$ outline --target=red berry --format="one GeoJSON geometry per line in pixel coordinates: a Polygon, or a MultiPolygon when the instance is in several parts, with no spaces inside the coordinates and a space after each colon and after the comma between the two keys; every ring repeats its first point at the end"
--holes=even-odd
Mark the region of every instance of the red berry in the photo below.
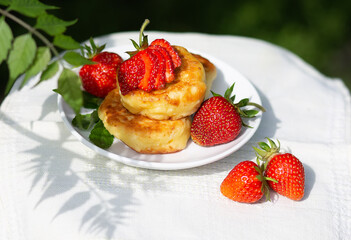
{"type": "Polygon", "coordinates": [[[88,65],[84,65],[81,69],[79,73],[80,77],[81,77],[82,83],[84,89],[91,94],[102,98],[106,96],[110,91],[116,88],[116,71],[115,67],[110,66],[98,63],[100,64],[88,65]]]}
{"type": "Polygon", "coordinates": [[[217,96],[206,100],[194,116],[191,128],[191,136],[193,141],[198,144],[204,146],[211,146],[215,145],[229,142],[233,140],[237,137],[240,132],[242,126],[240,114],[235,110],[234,106],[223,97],[217,96]]]}
{"type": "Polygon", "coordinates": [[[254,167],[258,167],[257,164],[251,161],[242,161],[232,169],[228,175],[223,181],[220,187],[221,193],[228,198],[238,202],[248,203],[252,203],[256,202],[261,199],[264,194],[262,190],[262,182],[256,177],[261,175],[254,167]]]}
{"type": "Polygon", "coordinates": [[[265,175],[267,177],[272,178],[278,181],[277,183],[272,181],[268,181],[270,187],[279,194],[287,197],[293,200],[301,200],[304,195],[304,189],[305,181],[304,168],[301,162],[293,155],[289,153],[279,154],[275,155],[270,159],[266,168],[265,175]]]}
{"type": "Polygon", "coordinates": [[[154,90],[154,85],[158,70],[157,59],[157,57],[149,51],[148,50],[144,50],[139,52],[138,53],[135,57],[140,57],[144,64],[144,74],[143,78],[139,81],[138,88],[143,90],[147,92],[154,90]]]}
{"type": "Polygon", "coordinates": [[[123,62],[120,66],[118,72],[118,79],[120,90],[123,96],[124,95],[125,95],[131,91],[132,91],[138,88],[139,83],[144,76],[145,74],[145,65],[143,61],[138,57],[133,57],[123,62]]]}
{"type": "Polygon", "coordinates": [[[169,42],[164,39],[157,39],[150,43],[152,44],[149,45],[157,45],[162,47],[166,49],[170,55],[172,60],[173,66],[175,68],[179,67],[181,64],[181,59],[178,54],[174,49],[169,42]]]}
{"type": "Polygon", "coordinates": [[[148,48],[147,51],[152,52],[150,53],[157,57],[157,69],[158,69],[156,77],[154,83],[154,88],[155,90],[164,88],[165,87],[166,75],[166,62],[163,56],[159,50],[148,48]]]}
{"type": "Polygon", "coordinates": [[[109,65],[117,68],[123,61],[123,60],[118,54],[110,52],[103,52],[99,53],[92,58],[92,61],[100,63],[107,65],[109,65]]]}
{"type": "Polygon", "coordinates": [[[275,142],[268,138],[269,144],[260,141],[259,145],[261,149],[254,147],[258,157],[266,164],[265,172],[264,174],[266,178],[274,179],[276,181],[269,181],[269,186],[276,192],[293,200],[300,200],[304,197],[305,174],[303,165],[298,158],[293,155],[289,153],[280,153],[280,142],[277,147],[275,142]]]}
{"type": "Polygon", "coordinates": [[[159,51],[163,56],[165,60],[165,67],[166,65],[165,74],[165,81],[168,83],[172,82],[175,78],[174,73],[174,69],[171,56],[170,55],[168,51],[164,48],[160,46],[156,45],[151,45],[147,48],[154,49],[155,49],[159,51]]]}
{"type": "Polygon", "coordinates": [[[264,112],[265,110],[263,107],[255,103],[249,102],[248,98],[242,100],[235,104],[233,102],[235,95],[231,97],[234,85],[227,89],[223,97],[217,94],[213,93],[215,96],[210,98],[204,102],[197,112],[195,113],[191,127],[191,138],[196,143],[203,146],[212,146],[229,142],[235,139],[240,133],[242,126],[249,126],[242,122],[242,117],[254,117],[260,111],[254,110],[243,110],[240,108],[249,105],[254,106],[264,112]]]}

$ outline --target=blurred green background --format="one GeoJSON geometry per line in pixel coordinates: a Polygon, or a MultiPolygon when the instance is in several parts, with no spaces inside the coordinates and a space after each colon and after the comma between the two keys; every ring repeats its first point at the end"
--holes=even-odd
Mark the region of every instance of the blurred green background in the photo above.
{"type": "MultiPolygon", "coordinates": [[[[111,33],[123,31],[138,31],[144,19],[148,18],[152,21],[146,30],[153,30],[177,32],[195,32],[244,36],[265,40],[285,48],[296,54],[327,76],[341,78],[351,90],[351,1],[309,0],[264,0],[260,1],[246,0],[227,0],[201,1],[179,0],[154,0],[142,1],[120,0],[113,1],[103,0],[95,1],[73,0],[69,1],[57,0],[42,0],[43,3],[60,7],[60,9],[49,11],[66,21],[78,19],[76,24],[68,28],[66,33],[78,41],[84,41],[91,36],[95,37],[111,33]]],[[[3,63],[0,67],[0,101],[3,96],[3,91],[8,75],[7,66],[3,63]]],[[[15,35],[25,31],[11,23],[15,35]]]]}

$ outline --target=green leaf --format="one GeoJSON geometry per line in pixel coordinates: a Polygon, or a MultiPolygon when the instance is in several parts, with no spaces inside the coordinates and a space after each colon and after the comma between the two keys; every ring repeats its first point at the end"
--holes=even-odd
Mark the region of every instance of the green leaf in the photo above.
{"type": "Polygon", "coordinates": [[[103,100],[104,99],[95,96],[87,92],[83,91],[83,107],[90,109],[97,109],[100,105],[103,100]]]}
{"type": "Polygon", "coordinates": [[[42,82],[47,80],[51,78],[57,73],[59,69],[59,65],[57,61],[54,61],[46,67],[46,68],[42,73],[39,81],[36,85],[40,84],[42,82]]]}
{"type": "Polygon", "coordinates": [[[1,18],[0,21],[0,50],[1,48],[0,55],[0,63],[1,65],[2,61],[6,59],[8,53],[11,48],[11,42],[13,38],[12,32],[10,28],[3,18],[1,18]]]}
{"type": "Polygon", "coordinates": [[[234,87],[235,83],[234,83],[225,91],[224,98],[229,99],[230,99],[230,97],[232,94],[234,87]]]}
{"type": "Polygon", "coordinates": [[[258,144],[261,148],[262,149],[266,151],[270,151],[270,149],[271,149],[267,143],[263,142],[259,142],[258,144]]]}
{"type": "Polygon", "coordinates": [[[12,0],[0,0],[0,5],[7,6],[11,4],[12,0]]]}
{"type": "Polygon", "coordinates": [[[41,14],[37,19],[37,21],[35,27],[44,31],[48,34],[52,36],[55,36],[63,33],[66,29],[66,27],[74,24],[78,21],[77,20],[69,21],[65,21],[60,19],[53,15],[47,14],[41,14]]]}
{"type": "Polygon", "coordinates": [[[78,114],[83,104],[83,95],[81,90],[80,89],[81,83],[80,79],[76,73],[69,69],[65,68],[64,68],[58,80],[58,88],[54,90],[56,92],[60,94],[68,105],[73,109],[76,114],[78,114]]]}
{"type": "Polygon", "coordinates": [[[240,99],[239,103],[235,104],[240,108],[243,107],[247,105],[249,101],[249,98],[246,98],[241,100],[240,99]]]}
{"type": "Polygon", "coordinates": [[[34,40],[30,34],[25,34],[15,38],[12,49],[9,54],[7,62],[9,68],[10,78],[6,87],[5,94],[7,94],[11,88],[17,77],[21,74],[30,66],[33,61],[35,57],[36,49],[36,45],[34,40]]]}
{"type": "Polygon", "coordinates": [[[96,145],[104,149],[108,148],[112,145],[114,138],[114,136],[110,134],[106,128],[105,128],[103,123],[101,120],[97,122],[97,123],[92,130],[89,136],[89,139],[96,145]]]}
{"type": "Polygon", "coordinates": [[[64,55],[63,59],[73,66],[76,67],[88,64],[94,64],[96,63],[85,58],[77,52],[69,51],[64,55]]]}
{"type": "Polygon", "coordinates": [[[29,68],[26,72],[24,79],[22,83],[21,87],[23,87],[30,77],[37,75],[40,72],[44,70],[47,66],[51,58],[51,53],[48,47],[40,47],[37,49],[37,53],[35,57],[34,62],[29,68]]]}
{"type": "Polygon", "coordinates": [[[138,50],[140,49],[139,45],[132,39],[130,39],[134,47],[138,50]]]}
{"type": "Polygon", "coordinates": [[[72,37],[61,34],[54,37],[53,44],[56,46],[66,50],[72,50],[81,48],[81,45],[72,38],[72,37]]]}
{"type": "Polygon", "coordinates": [[[82,130],[87,130],[99,121],[98,113],[97,110],[96,110],[91,113],[82,115],[83,114],[77,114],[73,120],[72,121],[72,125],[82,130]]]}
{"type": "Polygon", "coordinates": [[[14,10],[26,16],[31,17],[37,17],[40,15],[45,14],[46,10],[52,9],[56,9],[58,8],[54,6],[50,6],[42,3],[37,0],[12,0],[12,2],[10,6],[10,10],[14,10]]]}
{"type": "Polygon", "coordinates": [[[259,111],[255,110],[243,110],[244,114],[245,114],[244,117],[251,118],[256,116],[259,111]]]}

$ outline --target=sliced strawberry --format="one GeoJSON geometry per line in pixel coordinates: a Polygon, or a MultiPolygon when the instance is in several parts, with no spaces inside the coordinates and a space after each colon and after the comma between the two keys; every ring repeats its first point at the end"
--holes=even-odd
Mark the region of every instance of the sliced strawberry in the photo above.
{"type": "Polygon", "coordinates": [[[158,45],[165,48],[169,53],[171,56],[174,68],[176,68],[180,66],[181,64],[181,59],[178,54],[170,44],[169,42],[164,39],[157,39],[150,43],[152,44],[149,45],[158,45]]]}
{"type": "Polygon", "coordinates": [[[163,55],[160,51],[155,49],[150,48],[146,50],[152,53],[157,59],[157,66],[158,70],[154,83],[154,90],[156,90],[161,89],[165,87],[166,77],[166,63],[165,59],[163,55]]]}
{"type": "Polygon", "coordinates": [[[145,73],[143,77],[140,81],[138,85],[138,88],[143,90],[147,92],[149,92],[153,90],[155,86],[154,84],[157,76],[158,68],[157,60],[157,56],[146,50],[141,50],[143,51],[138,52],[136,56],[136,57],[140,57],[140,58],[144,63],[145,69],[145,73]]]}
{"type": "Polygon", "coordinates": [[[143,78],[145,74],[145,65],[141,58],[139,57],[133,57],[123,62],[120,66],[118,72],[118,80],[120,88],[122,95],[126,95],[127,93],[136,89],[137,89],[140,82],[143,78]]]}
{"type": "Polygon", "coordinates": [[[174,69],[172,61],[172,59],[169,53],[165,48],[160,46],[161,45],[151,45],[147,48],[150,49],[155,49],[159,51],[163,56],[165,60],[165,68],[166,66],[165,73],[165,81],[168,83],[172,82],[175,78],[174,73],[174,69]]]}

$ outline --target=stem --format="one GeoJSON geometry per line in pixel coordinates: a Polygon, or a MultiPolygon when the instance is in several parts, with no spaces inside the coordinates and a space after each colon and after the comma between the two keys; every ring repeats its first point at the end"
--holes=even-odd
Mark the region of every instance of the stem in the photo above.
{"type": "Polygon", "coordinates": [[[143,37],[143,32],[146,27],[150,22],[149,19],[145,19],[145,20],[141,27],[139,37],[139,45],[141,48],[143,37]]]}
{"type": "Polygon", "coordinates": [[[267,111],[266,110],[264,107],[256,103],[250,102],[248,102],[247,105],[255,106],[255,107],[259,109],[263,112],[267,111]]]}
{"type": "Polygon", "coordinates": [[[47,45],[54,54],[56,57],[60,58],[58,51],[56,49],[50,41],[43,35],[34,28],[25,22],[7,11],[0,9],[0,13],[5,16],[11,19],[26,29],[31,33],[32,33],[37,37],[46,45],[47,45]]]}

